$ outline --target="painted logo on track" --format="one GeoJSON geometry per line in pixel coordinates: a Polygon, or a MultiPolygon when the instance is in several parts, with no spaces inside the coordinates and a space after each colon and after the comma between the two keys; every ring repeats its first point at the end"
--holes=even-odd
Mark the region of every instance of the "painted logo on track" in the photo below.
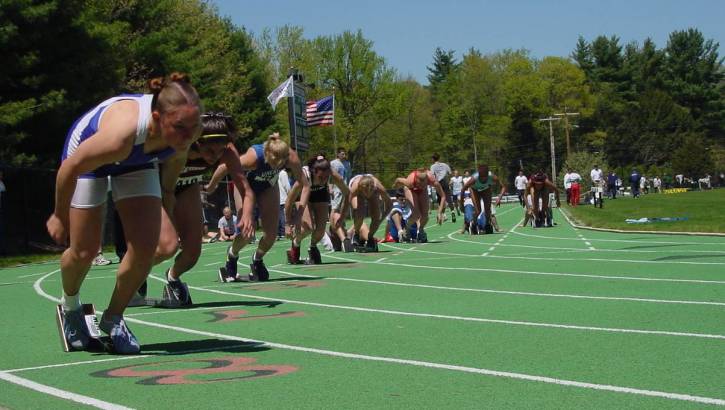
{"type": "Polygon", "coordinates": [[[285,375],[298,370],[296,366],[284,365],[269,365],[255,364],[256,359],[247,357],[223,357],[220,358],[180,360],[150,363],[117,368],[91,373],[93,377],[114,378],[143,378],[135,384],[148,385],[205,384],[219,382],[226,382],[238,380],[246,380],[285,375]],[[154,366],[167,368],[176,363],[181,369],[175,370],[164,369],[160,370],[153,370],[154,366]],[[196,362],[204,367],[190,368],[190,364],[196,364],[196,362]]]}
{"type": "Polygon", "coordinates": [[[249,320],[270,319],[290,317],[300,317],[304,316],[304,312],[296,311],[281,312],[268,315],[256,315],[246,316],[249,312],[245,310],[225,310],[227,311],[206,312],[214,316],[214,319],[209,320],[208,322],[225,322],[249,320]]]}

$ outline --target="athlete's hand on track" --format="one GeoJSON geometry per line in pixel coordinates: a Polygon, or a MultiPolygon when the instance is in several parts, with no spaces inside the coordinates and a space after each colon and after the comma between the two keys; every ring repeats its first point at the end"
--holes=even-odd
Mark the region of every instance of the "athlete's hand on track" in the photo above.
{"type": "Polygon", "coordinates": [[[440,212],[437,215],[437,223],[440,225],[442,225],[444,218],[444,214],[440,212]]]}
{"type": "Polygon", "coordinates": [[[66,245],[68,238],[68,223],[67,219],[64,221],[54,213],[49,218],[46,223],[47,230],[51,237],[57,244],[62,245],[66,245]]]}
{"type": "Polygon", "coordinates": [[[293,237],[293,225],[287,224],[285,226],[285,237],[289,239],[292,239],[293,237]]]}

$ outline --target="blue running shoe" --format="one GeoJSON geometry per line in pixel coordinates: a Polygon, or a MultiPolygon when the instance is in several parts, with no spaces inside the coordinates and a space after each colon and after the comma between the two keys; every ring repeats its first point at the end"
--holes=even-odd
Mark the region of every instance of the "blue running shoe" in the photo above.
{"type": "Polygon", "coordinates": [[[73,350],[87,350],[89,345],[90,336],[88,335],[83,310],[84,309],[80,308],[76,310],[63,311],[63,333],[68,345],[73,350]]]}
{"type": "Polygon", "coordinates": [[[102,330],[110,336],[112,343],[114,352],[118,354],[136,354],[140,353],[140,345],[136,338],[126,325],[125,322],[121,316],[113,316],[109,319],[104,312],[101,319],[99,327],[102,330]]]}

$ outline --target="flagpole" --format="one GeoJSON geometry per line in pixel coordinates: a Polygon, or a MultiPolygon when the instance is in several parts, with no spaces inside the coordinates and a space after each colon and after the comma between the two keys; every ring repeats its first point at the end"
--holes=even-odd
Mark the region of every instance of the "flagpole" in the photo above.
{"type": "Polygon", "coordinates": [[[337,155],[338,146],[337,141],[336,131],[335,114],[335,86],[333,85],[332,105],[333,113],[333,129],[334,149],[334,155],[337,155]]]}
{"type": "Polygon", "coordinates": [[[296,122],[295,103],[295,98],[294,77],[294,73],[291,77],[292,81],[291,80],[292,96],[291,102],[292,106],[292,118],[293,130],[291,130],[294,137],[294,143],[295,151],[298,151],[297,140],[297,126],[296,122]]]}

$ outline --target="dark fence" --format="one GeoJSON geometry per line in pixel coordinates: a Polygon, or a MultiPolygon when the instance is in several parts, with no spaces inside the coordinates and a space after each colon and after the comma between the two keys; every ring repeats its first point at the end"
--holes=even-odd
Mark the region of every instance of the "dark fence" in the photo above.
{"type": "MultiPolygon", "coordinates": [[[[55,182],[56,170],[50,169],[0,167],[4,174],[3,181],[7,189],[0,198],[0,255],[10,255],[41,251],[56,251],[64,249],[54,243],[48,234],[45,225],[47,220],[54,208],[55,182]]],[[[231,193],[227,196],[227,184],[221,182],[218,189],[214,193],[207,195],[207,202],[211,205],[205,206],[205,214],[210,228],[214,229],[229,198],[233,201],[233,197],[231,193]]],[[[108,200],[107,205],[107,213],[104,232],[104,244],[113,244],[114,227],[113,220],[113,201],[108,200]]]]}

